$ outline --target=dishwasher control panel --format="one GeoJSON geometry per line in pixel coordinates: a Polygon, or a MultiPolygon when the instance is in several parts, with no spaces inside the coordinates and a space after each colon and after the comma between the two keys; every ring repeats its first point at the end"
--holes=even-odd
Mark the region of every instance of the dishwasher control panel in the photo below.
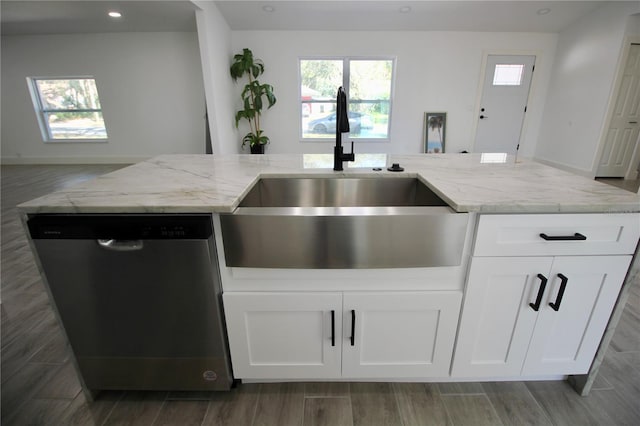
{"type": "Polygon", "coordinates": [[[125,240],[148,239],[206,239],[212,235],[212,227],[211,216],[206,214],[182,215],[152,215],[148,214],[134,215],[103,215],[81,214],[38,214],[30,217],[27,222],[31,237],[35,239],[118,239],[125,240]]]}

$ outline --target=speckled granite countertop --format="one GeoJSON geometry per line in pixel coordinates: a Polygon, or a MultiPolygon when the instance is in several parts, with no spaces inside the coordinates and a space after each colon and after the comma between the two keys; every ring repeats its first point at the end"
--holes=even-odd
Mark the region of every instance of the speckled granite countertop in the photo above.
{"type": "Polygon", "coordinates": [[[360,167],[351,167],[345,162],[345,172],[333,172],[330,155],[275,154],[271,155],[242,155],[222,156],[200,155],[163,155],[116,171],[87,182],[20,204],[19,209],[25,213],[163,213],[232,212],[255,181],[261,176],[284,177],[314,176],[319,177],[355,176],[362,177],[418,177],[458,212],[512,213],[593,212],[640,212],[640,196],[623,190],[532,161],[508,158],[503,162],[482,162],[481,154],[440,154],[388,155],[356,154],[356,159],[361,161],[360,167]],[[377,160],[387,164],[398,163],[406,170],[401,173],[388,172],[383,164],[382,171],[374,171],[372,167],[377,160]],[[321,167],[329,161],[327,168],[321,167]]]}

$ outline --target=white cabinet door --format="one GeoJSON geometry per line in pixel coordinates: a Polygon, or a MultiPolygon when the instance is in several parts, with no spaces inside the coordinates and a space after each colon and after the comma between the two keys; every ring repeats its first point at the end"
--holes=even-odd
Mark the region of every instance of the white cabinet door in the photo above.
{"type": "Polygon", "coordinates": [[[538,320],[531,341],[522,375],[563,374],[582,374],[588,371],[604,332],[630,262],[632,256],[602,256],[596,257],[582,256],[580,257],[558,257],[554,260],[547,291],[540,308],[538,320]],[[559,295],[563,279],[566,283],[562,296],[559,295]],[[556,304],[557,312],[549,303],[556,304]]]}
{"type": "Polygon", "coordinates": [[[535,303],[543,281],[539,274],[546,278],[552,263],[553,257],[523,258],[472,258],[452,371],[452,377],[518,376],[521,372],[538,313],[529,304],[535,303]]]}
{"type": "Polygon", "coordinates": [[[343,340],[343,363],[342,372],[344,378],[366,378],[441,377],[448,376],[455,337],[461,301],[461,292],[431,292],[344,293],[343,340]]]}
{"type": "Polygon", "coordinates": [[[246,293],[224,293],[223,297],[230,349],[235,378],[250,379],[277,378],[281,379],[294,378],[339,378],[341,373],[342,303],[342,293],[269,293],[250,292],[246,293]],[[332,315],[334,319],[332,328],[332,315]]]}

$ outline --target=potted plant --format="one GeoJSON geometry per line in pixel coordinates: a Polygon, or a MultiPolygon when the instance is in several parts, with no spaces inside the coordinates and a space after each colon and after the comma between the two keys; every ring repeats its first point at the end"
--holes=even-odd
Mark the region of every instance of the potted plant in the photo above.
{"type": "Polygon", "coordinates": [[[236,129],[239,125],[239,122],[243,119],[247,120],[251,131],[245,135],[242,140],[242,148],[248,143],[252,153],[264,153],[264,145],[269,144],[269,139],[263,132],[260,125],[260,121],[261,113],[265,104],[270,108],[276,103],[276,98],[273,92],[273,87],[268,84],[261,84],[257,78],[264,73],[264,65],[262,60],[253,57],[253,53],[250,49],[244,48],[242,54],[235,54],[230,70],[231,75],[234,81],[246,76],[248,80],[241,93],[241,97],[243,104],[243,109],[238,110],[235,117],[236,129]],[[266,98],[266,103],[262,100],[266,98]]]}

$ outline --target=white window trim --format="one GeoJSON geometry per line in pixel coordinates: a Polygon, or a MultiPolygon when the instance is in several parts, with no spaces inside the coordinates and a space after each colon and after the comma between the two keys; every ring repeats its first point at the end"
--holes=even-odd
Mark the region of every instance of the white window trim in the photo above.
{"type": "Polygon", "coordinates": [[[392,127],[393,100],[395,91],[396,57],[384,56],[299,56],[297,63],[298,84],[297,93],[298,125],[299,141],[302,143],[313,143],[322,142],[335,144],[335,138],[308,138],[303,137],[302,120],[302,108],[300,107],[302,95],[301,90],[302,82],[301,78],[300,61],[305,60],[339,60],[343,61],[343,77],[342,86],[346,93],[348,101],[349,97],[350,67],[344,65],[353,60],[392,61],[392,68],[389,104],[389,121],[387,138],[353,138],[357,142],[389,143],[391,139],[392,127]]]}
{"type": "MultiPolygon", "coordinates": [[[[84,79],[92,79],[97,82],[94,76],[86,75],[82,76],[32,76],[26,78],[29,92],[32,100],[42,138],[44,143],[50,143],[55,144],[64,143],[107,143],[109,138],[73,139],[55,139],[51,137],[51,131],[45,115],[47,112],[42,104],[36,81],[41,80],[61,80],[84,79]]],[[[100,111],[104,117],[103,108],[90,111],[100,111]]],[[[74,110],[81,112],[86,110],[74,110]]],[[[105,127],[106,130],[106,122],[105,127]]]]}

